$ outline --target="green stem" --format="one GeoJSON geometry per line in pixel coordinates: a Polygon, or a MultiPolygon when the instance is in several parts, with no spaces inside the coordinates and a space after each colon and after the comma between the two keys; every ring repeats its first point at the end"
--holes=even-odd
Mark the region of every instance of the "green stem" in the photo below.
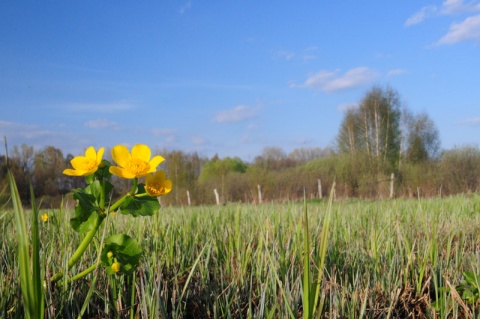
{"type": "MultiPolygon", "coordinates": [[[[99,228],[104,218],[96,213],[96,217],[95,222],[93,227],[86,235],[68,262],[68,269],[69,271],[81,257],[92,240],[94,236],[99,228]]],[[[55,282],[62,278],[64,274],[63,271],[60,271],[52,277],[51,282],[55,282]]]]}
{"type": "Polygon", "coordinates": [[[149,196],[148,193],[144,193],[140,194],[136,194],[135,197],[138,198],[149,196]]]}
{"type": "Polygon", "coordinates": [[[105,183],[103,179],[100,180],[101,186],[100,203],[100,207],[103,211],[105,204],[105,183]]]}
{"type": "Polygon", "coordinates": [[[83,271],[72,277],[68,280],[68,283],[70,283],[74,281],[84,277],[96,269],[100,263],[98,263],[91,266],[83,271]]]}
{"type": "Polygon", "coordinates": [[[129,192],[128,194],[127,194],[123,196],[119,199],[113,204],[110,206],[107,213],[113,212],[117,210],[123,203],[126,199],[127,197],[131,196],[129,192]]]}
{"type": "Polygon", "coordinates": [[[134,196],[137,189],[138,179],[139,178],[134,178],[133,183],[131,190],[129,194],[132,196],[134,196]]]}

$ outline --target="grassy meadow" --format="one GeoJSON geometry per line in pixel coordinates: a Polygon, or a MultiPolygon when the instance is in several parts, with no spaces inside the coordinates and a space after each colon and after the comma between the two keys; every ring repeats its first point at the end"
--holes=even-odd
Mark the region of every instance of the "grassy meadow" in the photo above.
{"type": "MultiPolygon", "coordinates": [[[[303,267],[305,231],[303,227],[304,203],[289,202],[280,204],[249,205],[245,204],[229,204],[225,206],[164,207],[154,217],[108,216],[100,232],[109,235],[122,231],[139,241],[144,249],[143,260],[134,275],[126,277],[107,275],[102,268],[73,283],[64,281],[56,286],[48,282],[52,274],[62,270],[81,238],[69,225],[72,209],[40,209],[50,217],[47,222],[40,221],[41,260],[45,267],[45,318],[301,318],[303,314],[302,303],[303,267]]],[[[476,274],[480,275],[480,196],[473,195],[438,199],[402,199],[379,201],[348,200],[334,202],[332,206],[327,251],[316,318],[476,318],[480,313],[476,274]],[[468,279],[464,273],[473,274],[474,279],[461,286],[468,279]]],[[[17,242],[13,210],[4,208],[0,212],[0,318],[24,318],[16,248],[17,242]]],[[[318,273],[320,238],[324,216],[329,210],[328,201],[307,202],[310,232],[310,266],[313,274],[318,273]]],[[[91,244],[87,252],[67,275],[72,276],[90,266],[97,256],[97,248],[91,244]]]]}

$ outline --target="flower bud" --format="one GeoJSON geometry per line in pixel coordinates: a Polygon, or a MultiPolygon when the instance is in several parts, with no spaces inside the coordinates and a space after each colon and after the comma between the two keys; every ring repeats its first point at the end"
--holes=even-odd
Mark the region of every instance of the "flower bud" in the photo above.
{"type": "Polygon", "coordinates": [[[121,269],[121,264],[119,262],[115,261],[111,266],[111,268],[114,273],[118,273],[121,269]]]}

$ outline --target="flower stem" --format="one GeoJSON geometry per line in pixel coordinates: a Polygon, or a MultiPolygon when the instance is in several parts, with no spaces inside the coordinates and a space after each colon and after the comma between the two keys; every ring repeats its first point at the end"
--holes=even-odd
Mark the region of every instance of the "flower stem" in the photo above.
{"type": "Polygon", "coordinates": [[[74,281],[84,277],[96,269],[100,263],[98,263],[91,265],[91,266],[83,271],[72,277],[68,280],[68,283],[70,283],[74,281]]]}
{"type": "MultiPolygon", "coordinates": [[[[95,235],[101,224],[104,218],[95,213],[96,217],[95,222],[92,229],[88,231],[86,235],[80,244],[77,249],[69,260],[67,266],[68,266],[67,270],[70,270],[80,258],[83,254],[95,235]]],[[[63,271],[60,271],[52,277],[51,281],[56,282],[62,278],[64,274],[63,271]]]]}
{"type": "Polygon", "coordinates": [[[124,195],[108,208],[108,213],[116,211],[123,203],[126,199],[127,197],[131,196],[129,192],[128,194],[124,195]]]}
{"type": "Polygon", "coordinates": [[[129,194],[132,196],[134,196],[137,189],[138,179],[139,178],[134,178],[132,188],[129,194]]]}

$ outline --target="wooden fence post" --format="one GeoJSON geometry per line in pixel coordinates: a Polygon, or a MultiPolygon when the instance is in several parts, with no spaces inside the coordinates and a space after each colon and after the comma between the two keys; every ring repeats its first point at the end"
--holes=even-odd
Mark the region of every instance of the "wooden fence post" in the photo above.
{"type": "Polygon", "coordinates": [[[214,189],[214,192],[216,200],[216,204],[219,205],[220,205],[219,195],[217,189],[214,189]]]}
{"type": "Polygon", "coordinates": [[[263,203],[262,202],[262,196],[261,187],[259,183],[257,186],[258,192],[259,204],[263,203]]]}
{"type": "Polygon", "coordinates": [[[323,198],[322,189],[321,181],[322,180],[318,179],[318,190],[319,198],[321,199],[323,198]]]}
{"type": "Polygon", "coordinates": [[[191,202],[189,190],[187,190],[187,198],[188,206],[191,206],[191,202]]]}
{"type": "Polygon", "coordinates": [[[389,198],[392,199],[394,195],[394,173],[391,173],[390,184],[390,191],[389,198]]]}

